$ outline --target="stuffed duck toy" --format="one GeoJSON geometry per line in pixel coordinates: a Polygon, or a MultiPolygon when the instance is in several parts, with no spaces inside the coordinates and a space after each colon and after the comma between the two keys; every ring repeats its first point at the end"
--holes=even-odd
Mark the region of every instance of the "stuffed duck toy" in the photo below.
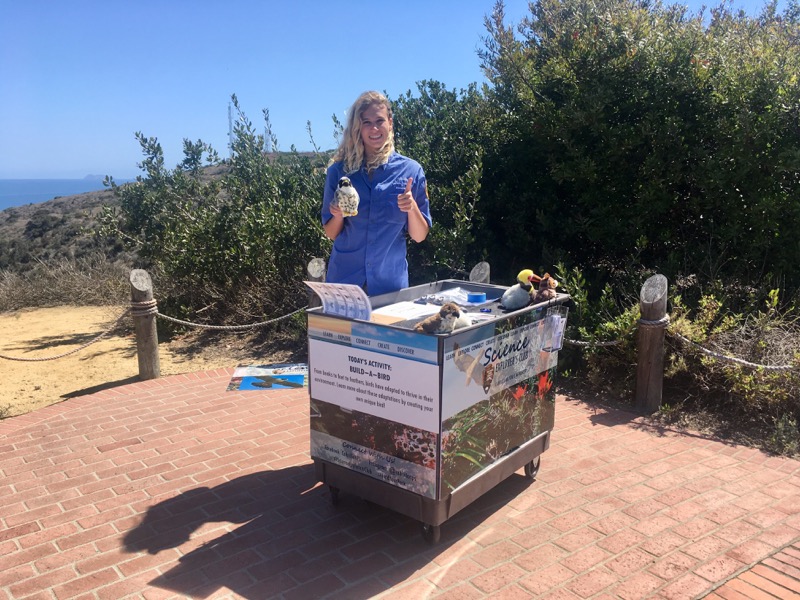
{"type": "Polygon", "coordinates": [[[542,279],[530,269],[523,269],[517,276],[517,283],[506,290],[501,297],[501,306],[506,310],[512,311],[523,308],[529,304],[532,299],[531,295],[534,283],[537,283],[542,279]]]}

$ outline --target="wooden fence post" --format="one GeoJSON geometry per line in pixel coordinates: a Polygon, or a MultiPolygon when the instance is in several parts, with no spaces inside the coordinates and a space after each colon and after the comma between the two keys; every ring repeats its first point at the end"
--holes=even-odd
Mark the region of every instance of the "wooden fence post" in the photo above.
{"type": "Polygon", "coordinates": [[[478,262],[472,269],[469,275],[469,281],[475,283],[479,283],[490,284],[490,266],[488,262],[478,262]]]}
{"type": "MultiPolygon", "coordinates": [[[[313,258],[308,264],[307,269],[309,281],[320,282],[324,282],[326,273],[326,264],[324,259],[320,258],[313,258]]],[[[321,302],[318,296],[313,292],[309,290],[308,295],[308,304],[309,308],[321,306],[321,302]]]]}
{"type": "Polygon", "coordinates": [[[640,293],[640,315],[638,335],[638,357],[635,399],[637,410],[650,415],[659,409],[662,401],[663,379],[663,365],[665,330],[669,322],[669,318],[666,313],[668,284],[665,275],[654,275],[645,282],[640,293]]]}
{"type": "Polygon", "coordinates": [[[141,269],[133,269],[130,274],[132,310],[136,339],[139,374],[140,379],[145,380],[154,379],[160,377],[160,361],[159,361],[155,303],[153,296],[152,282],[148,273],[141,269]]]}

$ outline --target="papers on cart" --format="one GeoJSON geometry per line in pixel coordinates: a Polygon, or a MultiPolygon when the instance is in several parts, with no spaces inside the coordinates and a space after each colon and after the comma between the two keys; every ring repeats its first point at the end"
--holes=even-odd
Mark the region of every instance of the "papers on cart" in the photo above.
{"type": "Polygon", "coordinates": [[[370,301],[366,293],[360,286],[349,284],[335,284],[307,281],[303,282],[321,299],[323,313],[346,317],[350,319],[370,320],[372,310],[370,301]]]}

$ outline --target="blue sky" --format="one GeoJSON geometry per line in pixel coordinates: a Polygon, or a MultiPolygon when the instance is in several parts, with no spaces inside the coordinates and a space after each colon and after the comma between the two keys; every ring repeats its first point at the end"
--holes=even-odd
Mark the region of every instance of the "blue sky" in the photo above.
{"type": "MultiPolygon", "coordinates": [[[[182,138],[207,141],[223,156],[227,156],[229,99],[235,92],[246,115],[259,128],[263,127],[262,109],[267,108],[281,150],[311,148],[305,122],[311,121],[315,142],[322,149],[334,147],[332,113],[344,120],[345,111],[358,94],[367,89],[385,90],[391,98],[416,88],[416,82],[426,79],[440,80],[450,89],[464,89],[469,83],[483,81],[476,52],[485,33],[483,18],[492,11],[493,0],[405,0],[401,2],[306,0],[215,0],[101,0],[0,0],[0,178],[81,178],[88,174],[112,175],[119,180],[136,176],[141,155],[134,131],[160,139],[168,168],[182,160],[182,138]]],[[[527,12],[528,0],[506,0],[507,22],[518,23],[527,12]]],[[[732,5],[755,15],[765,3],[757,0],[733,0],[732,5]]],[[[683,2],[696,12],[704,3],[698,0],[683,2]]]]}

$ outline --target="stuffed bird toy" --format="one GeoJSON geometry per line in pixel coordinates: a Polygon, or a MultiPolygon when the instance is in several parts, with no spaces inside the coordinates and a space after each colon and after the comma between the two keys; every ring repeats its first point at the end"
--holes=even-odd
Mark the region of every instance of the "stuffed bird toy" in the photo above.
{"type": "Polygon", "coordinates": [[[556,289],[559,285],[558,281],[551,277],[549,273],[546,273],[539,281],[538,289],[533,296],[533,302],[538,303],[548,301],[553,299],[557,296],[556,289]]]}
{"type": "Polygon", "coordinates": [[[348,177],[341,177],[338,183],[338,187],[335,193],[333,201],[341,209],[343,217],[348,217],[357,215],[360,198],[356,190],[348,177]]]}
{"type": "Polygon", "coordinates": [[[531,298],[533,283],[539,282],[539,276],[529,269],[524,269],[517,275],[517,283],[505,291],[501,298],[501,306],[507,310],[517,310],[526,306],[531,302],[531,298]]]}
{"type": "Polygon", "coordinates": [[[418,332],[431,333],[450,333],[456,328],[471,325],[468,319],[457,304],[450,302],[443,305],[438,313],[433,314],[415,325],[414,329],[418,332]]]}

